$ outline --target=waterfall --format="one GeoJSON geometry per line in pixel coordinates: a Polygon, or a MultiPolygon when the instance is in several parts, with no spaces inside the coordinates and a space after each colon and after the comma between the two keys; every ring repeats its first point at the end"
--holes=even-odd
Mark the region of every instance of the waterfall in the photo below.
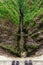
{"type": "Polygon", "coordinates": [[[20,8],[20,36],[21,38],[19,43],[21,51],[22,53],[23,49],[24,40],[23,37],[23,14],[20,8]]]}

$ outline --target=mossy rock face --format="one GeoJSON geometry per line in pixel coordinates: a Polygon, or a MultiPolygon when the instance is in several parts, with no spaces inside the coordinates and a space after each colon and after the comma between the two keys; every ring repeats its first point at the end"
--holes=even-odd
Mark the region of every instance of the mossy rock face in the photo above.
{"type": "MultiPolygon", "coordinates": [[[[33,0],[32,1],[26,0],[28,1],[24,0],[24,4],[22,6],[22,11],[24,16],[23,19],[24,26],[25,28],[34,27],[36,25],[36,21],[35,23],[34,19],[43,14],[43,1],[41,0],[42,1],[38,0],[39,1],[33,0]]],[[[37,20],[37,22],[38,22],[38,21],[37,20]]]]}
{"type": "Polygon", "coordinates": [[[21,57],[25,55],[25,56],[32,55],[32,54],[34,51],[37,52],[35,50],[39,49],[41,45],[42,47],[43,43],[43,0],[36,0],[38,1],[34,0],[30,1],[32,0],[1,0],[0,3],[0,47],[4,49],[5,50],[6,49],[10,52],[18,56],[22,56],[21,57]]]}
{"type": "Polygon", "coordinates": [[[26,42],[25,45],[26,43],[25,48],[26,49],[28,56],[30,52],[30,56],[34,49],[35,50],[36,48],[36,51],[38,47],[39,48],[43,43],[43,31],[42,33],[43,27],[43,2],[42,4],[43,1],[41,0],[42,1],[38,0],[37,1],[35,0],[31,0],[33,1],[28,0],[23,2],[26,2],[22,5],[25,7],[21,9],[23,9],[23,15],[24,13],[23,22],[24,20],[23,24],[24,22],[24,27],[25,31],[27,31],[26,35],[27,33],[27,37],[25,41],[26,42]]]}
{"type": "Polygon", "coordinates": [[[0,46],[6,46],[4,47],[10,49],[15,50],[17,43],[17,39],[18,27],[20,26],[16,26],[14,23],[7,19],[0,19],[0,46]]]}
{"type": "Polygon", "coordinates": [[[34,49],[32,48],[36,49],[34,48],[38,49],[36,48],[41,47],[42,44],[43,46],[43,22],[42,17],[43,19],[43,14],[40,14],[39,16],[34,19],[34,20],[36,23],[36,25],[32,27],[31,26],[28,30],[28,33],[29,37],[28,35],[26,44],[27,48],[29,48],[32,49],[30,48],[34,49]]]}
{"type": "Polygon", "coordinates": [[[3,48],[9,49],[11,49],[9,50],[13,53],[17,53],[15,52],[16,50],[15,49],[17,45],[17,36],[19,28],[19,12],[18,1],[16,0],[3,0],[5,1],[1,0],[0,3],[0,46],[4,47],[3,46],[5,47],[3,48]]]}
{"type": "Polygon", "coordinates": [[[26,44],[27,46],[33,44],[40,45],[42,43],[38,44],[39,43],[39,39],[41,42],[40,38],[41,39],[43,40],[43,38],[40,37],[41,34],[43,34],[43,32],[40,32],[39,26],[40,27],[42,31],[43,27],[43,2],[42,4],[43,1],[41,0],[42,1],[38,0],[39,1],[34,0],[30,1],[31,0],[23,1],[26,2],[22,5],[25,7],[21,9],[23,9],[24,18],[23,16],[24,26],[24,27],[28,33],[27,32],[28,35],[26,44]],[[42,25],[41,26],[41,24],[42,24],[42,25]]]}

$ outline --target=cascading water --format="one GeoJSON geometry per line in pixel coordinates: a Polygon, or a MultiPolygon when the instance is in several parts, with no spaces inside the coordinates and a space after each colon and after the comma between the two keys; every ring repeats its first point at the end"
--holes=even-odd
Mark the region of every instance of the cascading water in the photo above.
{"type": "Polygon", "coordinates": [[[21,35],[20,44],[20,48],[22,52],[23,50],[23,42],[24,44],[23,35],[23,15],[21,11],[21,8],[20,11],[20,37],[21,35]]]}

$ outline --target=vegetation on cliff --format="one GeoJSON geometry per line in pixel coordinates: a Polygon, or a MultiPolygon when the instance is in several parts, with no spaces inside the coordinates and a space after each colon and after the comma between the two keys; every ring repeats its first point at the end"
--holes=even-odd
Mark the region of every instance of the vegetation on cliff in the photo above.
{"type": "Polygon", "coordinates": [[[10,51],[8,52],[11,52],[16,55],[18,54],[18,56],[21,56],[22,53],[26,52],[26,56],[28,56],[32,54],[32,53],[37,51],[38,48],[39,49],[42,44],[43,46],[43,0],[0,0],[0,26],[1,24],[0,29],[0,47],[6,49],[10,51]],[[36,51],[34,51],[35,49],[36,51]]]}

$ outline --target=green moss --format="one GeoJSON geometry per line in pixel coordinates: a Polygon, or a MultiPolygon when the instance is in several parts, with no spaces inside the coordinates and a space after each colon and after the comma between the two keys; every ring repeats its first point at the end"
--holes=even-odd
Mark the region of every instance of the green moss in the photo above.
{"type": "Polygon", "coordinates": [[[6,17],[16,24],[19,24],[19,12],[18,1],[14,1],[16,0],[12,1],[14,0],[10,0],[6,1],[0,1],[0,17],[3,17],[1,18],[5,17],[6,19],[6,17]]]}
{"type": "Polygon", "coordinates": [[[23,22],[24,20],[24,24],[28,22],[30,23],[28,24],[32,24],[29,26],[34,26],[34,22],[32,20],[36,17],[40,15],[42,12],[43,14],[43,9],[42,5],[41,5],[43,1],[42,0],[40,1],[41,0],[35,1],[36,0],[32,1],[34,0],[30,1],[32,0],[28,1],[30,0],[25,0],[22,8],[23,10],[24,17],[23,22]]]}
{"type": "Polygon", "coordinates": [[[29,48],[33,49],[37,49],[38,47],[38,45],[34,44],[35,45],[30,45],[29,48]]]}
{"type": "Polygon", "coordinates": [[[19,52],[15,49],[11,48],[11,46],[7,45],[8,46],[4,46],[0,45],[0,48],[4,48],[3,49],[8,51],[14,55],[15,55],[19,56],[19,52]]]}

